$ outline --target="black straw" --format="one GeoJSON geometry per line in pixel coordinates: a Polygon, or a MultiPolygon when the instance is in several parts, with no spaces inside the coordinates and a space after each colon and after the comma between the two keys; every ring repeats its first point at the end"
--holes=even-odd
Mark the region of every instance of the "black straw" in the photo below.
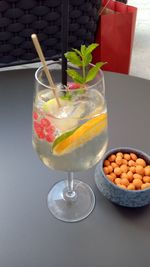
{"type": "Polygon", "coordinates": [[[66,73],[67,65],[67,60],[64,55],[64,53],[66,53],[68,49],[68,40],[69,24],[69,0],[62,0],[62,84],[66,86],[67,86],[67,71],[66,73]]]}

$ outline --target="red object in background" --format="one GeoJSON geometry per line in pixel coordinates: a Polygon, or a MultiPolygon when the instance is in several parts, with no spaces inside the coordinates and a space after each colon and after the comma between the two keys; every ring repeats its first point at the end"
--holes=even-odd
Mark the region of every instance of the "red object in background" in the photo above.
{"type": "Polygon", "coordinates": [[[135,29],[136,20],[137,8],[127,5],[123,3],[111,0],[102,0],[102,6],[105,7],[107,4],[107,8],[104,8],[102,13],[99,19],[97,32],[95,42],[99,44],[99,47],[96,48],[93,54],[93,63],[100,61],[108,62],[103,66],[103,70],[111,71],[116,72],[128,74],[129,73],[131,57],[132,53],[133,42],[135,29]]]}

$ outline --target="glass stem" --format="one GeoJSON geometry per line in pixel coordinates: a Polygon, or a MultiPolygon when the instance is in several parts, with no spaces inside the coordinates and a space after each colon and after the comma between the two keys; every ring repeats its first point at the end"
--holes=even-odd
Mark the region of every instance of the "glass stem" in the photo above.
{"type": "Polygon", "coordinates": [[[67,192],[66,196],[71,199],[75,197],[76,194],[73,188],[73,184],[74,186],[73,181],[73,176],[74,176],[73,172],[68,172],[68,177],[67,181],[68,185],[67,183],[68,189],[67,187],[67,192]]]}

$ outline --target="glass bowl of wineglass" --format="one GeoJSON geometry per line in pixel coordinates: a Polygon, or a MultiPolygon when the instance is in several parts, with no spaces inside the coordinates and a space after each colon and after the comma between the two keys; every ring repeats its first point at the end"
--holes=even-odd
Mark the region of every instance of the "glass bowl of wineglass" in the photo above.
{"type": "Polygon", "coordinates": [[[59,104],[56,100],[52,89],[48,83],[43,67],[40,67],[35,74],[35,91],[33,103],[33,136],[32,134],[33,146],[42,162],[49,168],[67,172],[67,179],[57,182],[50,191],[47,198],[48,208],[55,217],[63,221],[70,222],[75,222],[86,218],[93,210],[95,203],[94,193],[88,184],[73,178],[73,173],[79,171],[84,171],[94,166],[102,157],[106,150],[108,141],[107,128],[107,110],[105,98],[105,90],[103,73],[100,69],[94,80],[84,85],[73,83],[68,76],[68,82],[66,87],[62,86],[61,79],[61,71],[62,69],[61,62],[54,62],[47,65],[49,69],[54,82],[59,104]]]}

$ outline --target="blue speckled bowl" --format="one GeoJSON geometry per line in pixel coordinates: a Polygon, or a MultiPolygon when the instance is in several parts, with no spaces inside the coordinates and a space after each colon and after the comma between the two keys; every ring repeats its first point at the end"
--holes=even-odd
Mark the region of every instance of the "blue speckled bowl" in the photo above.
{"type": "Polygon", "coordinates": [[[129,207],[141,207],[150,204],[150,188],[142,190],[127,190],[119,187],[112,182],[108,179],[103,171],[103,166],[105,158],[106,159],[112,154],[119,152],[128,153],[135,153],[146,161],[149,166],[150,164],[150,156],[149,156],[143,152],[134,148],[126,147],[120,147],[108,151],[104,156],[103,158],[97,166],[95,172],[95,181],[98,188],[103,195],[109,200],[119,205],[129,207]]]}

